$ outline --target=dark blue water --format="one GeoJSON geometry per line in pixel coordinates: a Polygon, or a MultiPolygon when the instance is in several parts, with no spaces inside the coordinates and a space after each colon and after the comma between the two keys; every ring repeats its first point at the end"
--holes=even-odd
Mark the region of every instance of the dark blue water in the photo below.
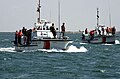
{"type": "MultiPolygon", "coordinates": [[[[73,52],[63,52],[65,51],[59,52],[60,51],[54,52],[55,51],[48,52],[40,51],[20,52],[16,52],[14,51],[14,47],[11,42],[14,38],[14,33],[0,33],[0,79],[120,79],[120,45],[118,44],[111,45],[109,44],[82,44],[80,40],[80,34],[68,34],[68,35],[73,41],[73,43],[71,45],[79,49],[80,50],[84,50],[79,48],[81,47],[81,46],[87,49],[87,52],[80,52],[73,48],[70,49],[75,51],[73,52]]],[[[120,34],[118,32],[116,40],[119,41],[120,41],[120,37],[119,39],[120,34]]]]}

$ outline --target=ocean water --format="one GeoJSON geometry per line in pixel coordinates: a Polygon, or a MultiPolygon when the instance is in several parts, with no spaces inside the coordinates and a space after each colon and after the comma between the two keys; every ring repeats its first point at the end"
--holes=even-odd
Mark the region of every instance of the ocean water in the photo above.
{"type": "Polygon", "coordinates": [[[14,47],[11,42],[14,38],[14,33],[8,32],[1,33],[3,32],[0,33],[0,79],[120,79],[120,42],[119,44],[120,38],[120,33],[117,33],[116,40],[116,44],[89,44],[81,43],[80,37],[81,38],[80,34],[67,34],[73,41],[69,46],[68,50],[63,51],[63,50],[52,49],[50,50],[42,50],[30,51],[18,52],[14,51],[14,47]]]}

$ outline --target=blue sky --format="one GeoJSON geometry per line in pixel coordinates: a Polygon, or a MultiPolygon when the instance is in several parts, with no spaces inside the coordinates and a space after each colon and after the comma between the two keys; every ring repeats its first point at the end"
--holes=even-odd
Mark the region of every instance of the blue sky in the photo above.
{"type": "MultiPolygon", "coordinates": [[[[100,12],[100,24],[104,25],[109,26],[109,13],[111,13],[112,26],[116,26],[116,28],[119,32],[120,28],[120,22],[119,24],[120,18],[120,11],[119,6],[120,0],[60,0],[61,4],[61,25],[63,21],[64,22],[66,23],[66,30],[69,31],[76,31],[83,30],[87,27],[89,29],[93,29],[96,25],[96,9],[99,8],[100,12]]],[[[0,0],[0,32],[13,32],[22,28],[23,26],[27,28],[32,28],[37,19],[36,20],[37,16],[36,9],[38,0],[0,0]]],[[[41,0],[41,7],[42,5],[41,14],[41,18],[50,21],[54,22],[56,27],[58,26],[58,0],[41,0]]]]}

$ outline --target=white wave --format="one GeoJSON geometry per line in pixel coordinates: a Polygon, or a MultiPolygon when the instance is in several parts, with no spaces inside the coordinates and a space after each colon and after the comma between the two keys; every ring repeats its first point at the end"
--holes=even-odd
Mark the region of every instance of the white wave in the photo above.
{"type": "Polygon", "coordinates": [[[19,51],[19,53],[31,52],[35,52],[39,50],[22,50],[24,51],[19,51]]]}
{"type": "Polygon", "coordinates": [[[68,42],[71,43],[73,43],[73,41],[68,42]]]}
{"type": "Polygon", "coordinates": [[[120,44],[120,41],[119,40],[115,40],[115,44],[120,44]]]}
{"type": "Polygon", "coordinates": [[[72,46],[69,46],[68,50],[65,51],[68,52],[87,52],[88,50],[83,46],[82,46],[79,48],[76,47],[76,46],[70,45],[72,46]]]}
{"type": "Polygon", "coordinates": [[[55,49],[38,49],[38,51],[47,52],[45,53],[52,52],[50,53],[55,52],[65,52],[63,50],[55,49]]]}
{"type": "Polygon", "coordinates": [[[0,48],[0,51],[9,52],[16,52],[14,51],[15,49],[16,48],[9,47],[7,48],[0,48]]]}
{"type": "MultiPolygon", "coordinates": [[[[115,44],[120,44],[120,41],[119,40],[115,40],[115,44]]],[[[104,45],[114,45],[112,44],[101,44],[104,45]]]]}
{"type": "Polygon", "coordinates": [[[82,43],[82,42],[79,44],[88,44],[86,43],[82,43]]]}
{"type": "Polygon", "coordinates": [[[114,45],[112,44],[102,44],[108,46],[110,45],[114,45]]]}
{"type": "Polygon", "coordinates": [[[107,71],[105,70],[100,70],[100,72],[105,73],[107,71]]]}
{"type": "MultiPolygon", "coordinates": [[[[76,47],[76,46],[70,45],[72,46],[69,46],[67,50],[53,49],[48,49],[50,50],[45,49],[31,50],[25,51],[27,50],[21,52],[30,52],[41,51],[47,53],[52,52],[50,53],[55,52],[59,52],[60,53],[64,52],[68,53],[81,52],[87,52],[88,50],[83,46],[82,46],[79,48],[76,47]]],[[[0,51],[5,52],[16,52],[14,47],[9,47],[5,48],[0,48],[0,51]]]]}
{"type": "Polygon", "coordinates": [[[69,46],[67,50],[63,50],[53,49],[48,50],[44,49],[39,49],[39,51],[42,51],[47,53],[52,52],[61,52],[59,53],[65,52],[69,53],[73,52],[71,53],[78,52],[87,52],[88,50],[83,46],[82,46],[79,48],[76,47],[76,46],[70,45],[72,46],[69,46]]]}

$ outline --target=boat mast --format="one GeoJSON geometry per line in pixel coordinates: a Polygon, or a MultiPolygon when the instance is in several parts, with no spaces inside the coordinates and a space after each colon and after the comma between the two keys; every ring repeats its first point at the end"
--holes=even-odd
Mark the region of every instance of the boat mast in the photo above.
{"type": "Polygon", "coordinates": [[[111,28],[111,13],[109,13],[109,18],[110,26],[111,28]]]}
{"type": "Polygon", "coordinates": [[[40,0],[39,0],[38,7],[37,6],[38,18],[38,22],[39,24],[41,19],[40,18],[40,8],[41,8],[40,4],[40,0]]]}
{"type": "Polygon", "coordinates": [[[111,27],[111,14],[110,5],[110,1],[108,2],[109,4],[109,24],[110,22],[109,26],[111,27]]]}
{"type": "Polygon", "coordinates": [[[60,38],[60,0],[58,0],[58,23],[59,35],[58,37],[60,38]]]}
{"type": "Polygon", "coordinates": [[[99,9],[97,7],[97,27],[99,27],[99,9]]]}

